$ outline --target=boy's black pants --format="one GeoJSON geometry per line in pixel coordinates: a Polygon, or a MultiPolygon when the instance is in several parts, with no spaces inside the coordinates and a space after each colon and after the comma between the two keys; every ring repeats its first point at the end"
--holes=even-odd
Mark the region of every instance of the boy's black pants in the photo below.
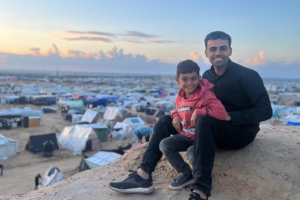
{"type": "MultiPolygon", "coordinates": [[[[197,118],[196,125],[196,131],[194,145],[194,156],[193,170],[194,182],[191,186],[191,189],[196,189],[201,191],[210,196],[211,194],[211,190],[212,180],[211,175],[213,167],[215,155],[215,144],[219,147],[231,150],[241,149],[251,143],[259,130],[258,126],[250,124],[233,126],[230,121],[221,121],[209,116],[201,116],[197,118]]],[[[160,142],[165,138],[170,137],[170,135],[179,134],[172,125],[172,118],[169,116],[162,116],[156,125],[152,136],[142,160],[140,167],[145,171],[151,174],[154,170],[158,162],[162,158],[162,153],[159,149],[160,142]]]]}

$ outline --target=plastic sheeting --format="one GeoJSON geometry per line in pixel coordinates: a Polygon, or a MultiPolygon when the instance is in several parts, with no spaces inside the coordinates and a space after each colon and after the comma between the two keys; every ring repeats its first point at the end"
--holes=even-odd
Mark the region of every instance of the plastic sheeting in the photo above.
{"type": "Polygon", "coordinates": [[[81,120],[81,122],[85,122],[92,123],[95,118],[96,117],[98,113],[97,111],[92,111],[94,110],[87,109],[84,114],[81,120]]]}
{"type": "Polygon", "coordinates": [[[71,150],[78,154],[79,154],[85,149],[87,140],[88,140],[90,134],[95,134],[93,129],[96,128],[106,128],[106,127],[95,124],[92,124],[88,125],[78,125],[65,127],[63,131],[60,135],[58,139],[58,141],[62,146],[62,148],[71,150]]]}
{"type": "Polygon", "coordinates": [[[40,118],[40,126],[42,126],[42,124],[43,112],[38,110],[31,110],[27,109],[17,108],[18,109],[4,110],[0,111],[0,119],[2,115],[3,116],[39,116],[40,118]]]}
{"type": "Polygon", "coordinates": [[[46,187],[49,186],[50,186],[64,179],[65,177],[65,175],[60,172],[57,167],[51,166],[45,173],[43,179],[42,178],[41,184],[46,187]]]}
{"type": "Polygon", "coordinates": [[[120,157],[121,157],[121,155],[116,153],[112,152],[99,151],[99,152],[92,156],[86,159],[85,160],[89,168],[91,169],[105,165],[110,163],[113,162],[120,157]]]}
{"type": "Polygon", "coordinates": [[[128,124],[124,123],[117,122],[114,127],[112,132],[111,133],[114,139],[118,140],[127,139],[135,139],[135,135],[132,128],[128,124]]]}
{"type": "Polygon", "coordinates": [[[132,129],[135,129],[139,127],[140,126],[146,125],[145,124],[145,122],[139,117],[131,117],[133,118],[129,118],[123,119],[125,120],[121,123],[125,123],[131,126],[132,129]]]}
{"type": "Polygon", "coordinates": [[[116,119],[117,116],[121,116],[119,117],[123,118],[122,111],[122,110],[126,110],[127,112],[127,109],[118,107],[108,107],[104,114],[103,119],[106,120],[112,120],[116,119]]]}
{"type": "Polygon", "coordinates": [[[16,154],[18,150],[18,142],[10,138],[7,138],[1,135],[0,136],[0,159],[3,159],[12,156],[16,155],[16,154]]]}

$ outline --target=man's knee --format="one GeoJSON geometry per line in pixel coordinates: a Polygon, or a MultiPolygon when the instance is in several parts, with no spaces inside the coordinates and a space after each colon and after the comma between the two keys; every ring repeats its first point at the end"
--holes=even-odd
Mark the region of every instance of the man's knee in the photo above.
{"type": "Polygon", "coordinates": [[[213,124],[214,123],[216,119],[208,115],[204,115],[206,116],[199,116],[196,121],[196,128],[199,127],[206,126],[210,124],[213,124]]]}
{"type": "Polygon", "coordinates": [[[158,121],[156,125],[156,126],[161,124],[162,125],[169,123],[172,123],[172,119],[170,115],[164,115],[166,116],[162,116],[158,121]]]}
{"type": "Polygon", "coordinates": [[[186,152],[186,154],[187,158],[192,165],[193,165],[194,159],[195,158],[194,155],[194,145],[190,147],[189,147],[186,152]]]}

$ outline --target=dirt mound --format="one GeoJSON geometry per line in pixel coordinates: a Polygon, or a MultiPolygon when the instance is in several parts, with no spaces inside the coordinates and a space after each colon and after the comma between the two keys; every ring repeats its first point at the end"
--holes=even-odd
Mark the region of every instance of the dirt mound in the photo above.
{"type": "MultiPolygon", "coordinates": [[[[264,129],[260,132],[254,142],[247,147],[237,151],[230,151],[218,149],[216,156],[213,174],[213,187],[211,200],[257,200],[261,199],[268,200],[283,200],[281,199],[295,200],[300,199],[300,160],[299,156],[300,152],[300,129],[296,127],[271,127],[273,128],[264,129]]],[[[190,192],[188,187],[180,191],[176,191],[168,189],[168,185],[178,174],[171,167],[165,157],[160,161],[153,175],[154,183],[156,189],[154,193],[146,195],[134,194],[121,194],[110,190],[108,186],[109,182],[126,178],[128,174],[128,170],[136,170],[146,149],[146,143],[125,154],[115,162],[97,169],[86,171],[75,175],[50,187],[38,191],[34,191],[24,195],[16,195],[8,197],[2,197],[1,199],[55,199],[76,200],[82,199],[139,200],[143,199],[148,200],[163,200],[167,199],[172,200],[178,200],[187,199],[190,192]]]]}

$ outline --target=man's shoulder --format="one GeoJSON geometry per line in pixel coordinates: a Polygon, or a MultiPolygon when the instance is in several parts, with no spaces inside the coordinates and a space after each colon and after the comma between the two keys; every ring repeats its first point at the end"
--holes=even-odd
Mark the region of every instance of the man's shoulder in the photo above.
{"type": "Polygon", "coordinates": [[[231,62],[232,68],[241,75],[250,75],[252,74],[259,75],[256,71],[247,67],[246,67],[234,62],[231,62]]]}

